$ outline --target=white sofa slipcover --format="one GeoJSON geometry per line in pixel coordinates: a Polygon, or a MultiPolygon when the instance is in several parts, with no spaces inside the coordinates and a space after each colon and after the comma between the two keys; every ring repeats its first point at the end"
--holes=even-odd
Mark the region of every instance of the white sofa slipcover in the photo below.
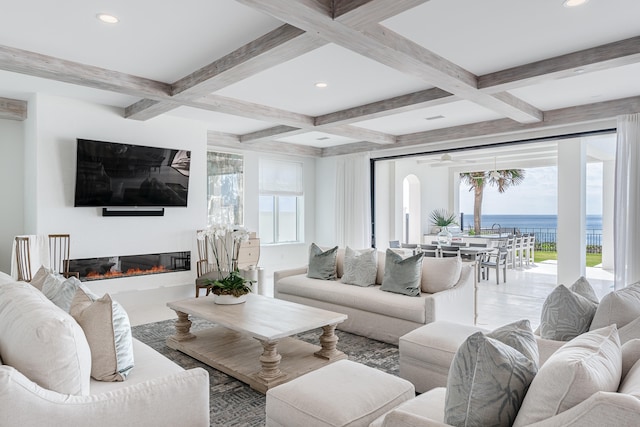
{"type": "MultiPolygon", "coordinates": [[[[445,320],[465,324],[473,324],[475,319],[475,263],[463,263],[459,279],[452,288],[436,293],[422,293],[418,298],[379,290],[384,276],[385,253],[378,252],[378,270],[375,286],[365,287],[350,285],[341,282],[344,265],[344,250],[340,249],[337,258],[337,281],[313,279],[307,277],[307,266],[282,271],[274,272],[274,297],[348,315],[348,319],[336,326],[338,329],[397,345],[399,337],[416,328],[438,320],[445,320]]],[[[422,275],[436,274],[423,264],[422,275]]]]}
{"type": "MultiPolygon", "coordinates": [[[[148,346],[134,339],[133,346],[135,365],[125,382],[100,382],[88,377],[88,371],[84,367],[78,375],[87,377],[88,389],[77,394],[61,393],[40,386],[14,367],[9,365],[9,360],[16,358],[15,353],[3,359],[2,350],[19,346],[29,348],[29,342],[17,344],[19,338],[10,328],[20,323],[19,319],[41,314],[39,310],[26,311],[22,309],[24,301],[42,301],[44,316],[51,316],[51,320],[44,319],[44,323],[55,322],[57,318],[71,317],[41,296],[40,291],[28,284],[21,282],[0,283],[0,316],[9,313],[16,319],[0,322],[0,427],[29,426],[39,425],[73,427],[78,426],[106,427],[116,425],[156,426],[161,425],[209,426],[209,385],[208,372],[200,368],[185,370],[148,346]]],[[[52,346],[56,345],[56,337],[47,337],[52,346]]],[[[45,356],[35,354],[36,358],[41,356],[46,369],[45,356]]],[[[78,340],[81,353],[83,348],[82,340],[78,340]]],[[[84,356],[78,354],[79,360],[84,356]]],[[[33,355],[26,355],[33,359],[33,355]]]]}

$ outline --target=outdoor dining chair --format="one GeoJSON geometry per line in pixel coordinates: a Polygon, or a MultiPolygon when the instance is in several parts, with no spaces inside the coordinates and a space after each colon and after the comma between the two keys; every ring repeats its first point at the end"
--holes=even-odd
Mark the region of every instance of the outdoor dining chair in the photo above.
{"type": "Polygon", "coordinates": [[[503,272],[503,283],[506,283],[507,263],[507,258],[508,252],[506,248],[502,247],[496,252],[492,252],[486,255],[485,259],[481,262],[482,274],[483,278],[485,278],[485,272],[486,274],[486,280],[490,280],[490,270],[495,268],[496,274],[496,284],[499,285],[500,270],[504,271],[503,272]]]}
{"type": "Polygon", "coordinates": [[[453,257],[460,256],[460,247],[458,246],[442,246],[441,245],[440,250],[441,257],[453,257]]]}
{"type": "Polygon", "coordinates": [[[418,247],[420,247],[420,251],[422,252],[424,257],[439,257],[439,249],[437,245],[422,244],[418,247]]]}

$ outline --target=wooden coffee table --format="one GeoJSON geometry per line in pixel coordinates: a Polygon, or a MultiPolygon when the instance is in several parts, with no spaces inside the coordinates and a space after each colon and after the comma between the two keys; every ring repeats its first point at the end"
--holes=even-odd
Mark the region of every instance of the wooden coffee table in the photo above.
{"type": "Polygon", "coordinates": [[[219,305],[214,303],[212,298],[204,297],[187,299],[166,304],[178,314],[176,322],[176,334],[167,338],[167,345],[248,384],[253,388],[264,393],[269,389],[334,361],[346,358],[345,354],[335,348],[339,339],[335,334],[335,326],[346,319],[347,315],[249,293],[246,303],[231,305],[219,305]],[[290,336],[321,327],[323,331],[319,338],[319,346],[295,339],[290,336]],[[190,333],[191,322],[189,316],[209,320],[217,325],[211,328],[190,333]]]}

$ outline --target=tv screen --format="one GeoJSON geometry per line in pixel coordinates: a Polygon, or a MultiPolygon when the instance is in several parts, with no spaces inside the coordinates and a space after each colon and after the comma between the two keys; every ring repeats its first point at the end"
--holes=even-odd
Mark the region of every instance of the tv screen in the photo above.
{"type": "Polygon", "coordinates": [[[190,151],[142,146],[82,139],[77,139],[77,160],[75,198],[75,207],[109,207],[113,206],[148,207],[187,206],[187,200],[190,164],[190,151]]]}

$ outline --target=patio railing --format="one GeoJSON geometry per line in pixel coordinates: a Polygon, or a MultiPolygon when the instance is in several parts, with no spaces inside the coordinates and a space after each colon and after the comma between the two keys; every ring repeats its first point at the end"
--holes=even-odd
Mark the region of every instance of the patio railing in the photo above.
{"type": "MultiPolygon", "coordinates": [[[[520,229],[516,228],[506,228],[502,227],[499,231],[501,233],[511,234],[524,233],[534,234],[536,238],[536,245],[535,250],[545,252],[556,252],[557,229],[553,228],[524,228],[520,229]]],[[[587,253],[602,253],[602,230],[592,229],[586,231],[586,249],[587,253]]],[[[482,228],[481,234],[490,234],[498,232],[498,229],[486,229],[482,228]]]]}

